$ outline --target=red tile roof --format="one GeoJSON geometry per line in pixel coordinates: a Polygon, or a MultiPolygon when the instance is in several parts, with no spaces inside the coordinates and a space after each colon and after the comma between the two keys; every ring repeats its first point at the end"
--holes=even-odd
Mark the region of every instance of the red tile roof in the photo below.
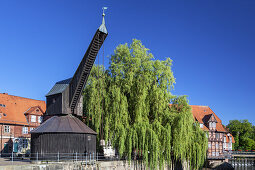
{"type": "Polygon", "coordinates": [[[37,100],[26,98],[16,96],[5,94],[0,93],[0,104],[5,105],[5,107],[1,106],[0,107],[0,113],[1,117],[0,119],[0,123],[19,124],[24,125],[28,125],[28,123],[25,116],[25,113],[29,111],[31,114],[34,110],[34,109],[39,107],[43,112],[44,113],[46,109],[46,106],[45,101],[37,100]]]}
{"type": "Polygon", "coordinates": [[[215,117],[217,122],[216,125],[216,130],[222,132],[229,132],[223,127],[222,122],[218,116],[210,109],[211,108],[207,106],[191,105],[190,105],[192,109],[192,112],[194,119],[198,121],[199,123],[204,124],[204,126],[203,130],[208,130],[208,126],[207,128],[205,125],[210,118],[212,114],[213,116],[214,114],[214,118],[215,117]]]}
{"type": "Polygon", "coordinates": [[[32,106],[34,107],[30,107],[26,112],[23,113],[27,114],[36,115],[42,115],[40,114],[45,112],[46,111],[42,110],[41,106],[32,106]]]}

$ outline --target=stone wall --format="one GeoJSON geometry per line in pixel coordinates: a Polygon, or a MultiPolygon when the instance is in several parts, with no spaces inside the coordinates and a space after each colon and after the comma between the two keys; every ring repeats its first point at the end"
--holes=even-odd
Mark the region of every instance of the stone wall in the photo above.
{"type": "MultiPolygon", "coordinates": [[[[84,163],[78,162],[50,163],[46,164],[42,163],[43,164],[34,164],[18,165],[0,166],[0,170],[86,170],[84,169],[89,170],[136,170],[145,169],[142,164],[141,164],[138,162],[131,161],[130,165],[127,161],[100,161],[92,165],[87,165],[83,162],[84,163]]],[[[166,166],[165,169],[166,170],[171,168],[166,166]]]]}

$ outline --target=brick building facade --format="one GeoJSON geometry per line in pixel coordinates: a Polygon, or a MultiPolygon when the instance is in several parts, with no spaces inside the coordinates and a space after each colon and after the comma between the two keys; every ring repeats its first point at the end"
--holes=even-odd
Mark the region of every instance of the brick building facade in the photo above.
{"type": "Polygon", "coordinates": [[[39,126],[42,120],[42,116],[46,109],[46,105],[44,101],[37,100],[10,95],[1,92],[0,97],[0,150],[2,154],[14,152],[17,153],[23,153],[29,150],[30,140],[30,136],[29,132],[38,126],[39,126]]]}

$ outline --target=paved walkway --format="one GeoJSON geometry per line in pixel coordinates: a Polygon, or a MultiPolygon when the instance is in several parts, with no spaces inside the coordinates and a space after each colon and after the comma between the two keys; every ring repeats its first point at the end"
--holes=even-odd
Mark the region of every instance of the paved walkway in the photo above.
{"type": "Polygon", "coordinates": [[[30,160],[25,160],[27,159],[20,160],[22,159],[12,161],[9,157],[7,158],[8,157],[4,158],[0,158],[0,166],[15,165],[23,165],[30,164],[30,160]]]}

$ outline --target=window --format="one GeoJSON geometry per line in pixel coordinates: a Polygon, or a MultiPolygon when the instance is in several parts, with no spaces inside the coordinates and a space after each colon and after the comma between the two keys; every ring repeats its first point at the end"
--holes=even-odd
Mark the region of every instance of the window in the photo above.
{"type": "Polygon", "coordinates": [[[212,156],[215,156],[215,152],[212,152],[212,156]]]}
{"type": "Polygon", "coordinates": [[[216,122],[214,122],[212,124],[214,129],[215,127],[216,129],[216,122]]]}
{"type": "Polygon", "coordinates": [[[6,107],[6,105],[2,104],[0,104],[1,107],[6,107]]]}
{"type": "Polygon", "coordinates": [[[218,142],[217,144],[216,142],[216,148],[220,147],[219,146],[218,142]]]}
{"type": "Polygon", "coordinates": [[[31,115],[31,122],[36,122],[36,116],[35,115],[31,115]]]}
{"type": "Polygon", "coordinates": [[[208,143],[208,148],[211,148],[211,143],[208,143]]]}
{"type": "Polygon", "coordinates": [[[220,134],[218,133],[216,133],[216,139],[219,139],[220,138],[220,134]]]}
{"type": "Polygon", "coordinates": [[[226,136],[224,136],[224,142],[226,142],[226,136]]]}
{"type": "Polygon", "coordinates": [[[22,142],[22,146],[23,148],[27,148],[28,146],[28,140],[27,139],[23,139],[22,142]]]}
{"type": "Polygon", "coordinates": [[[203,128],[203,124],[201,122],[200,124],[200,128],[203,128]]]}
{"type": "Polygon", "coordinates": [[[28,134],[28,127],[23,127],[22,130],[23,135],[24,134],[28,134]]]}
{"type": "Polygon", "coordinates": [[[4,126],[4,132],[6,133],[10,133],[10,126],[4,126]]]}
{"type": "Polygon", "coordinates": [[[43,117],[41,116],[39,117],[38,118],[38,123],[42,123],[43,117]]]}
{"type": "Polygon", "coordinates": [[[216,152],[216,156],[219,156],[219,152],[216,152]]]}
{"type": "Polygon", "coordinates": [[[31,127],[30,130],[31,131],[35,128],[31,127]]]}

